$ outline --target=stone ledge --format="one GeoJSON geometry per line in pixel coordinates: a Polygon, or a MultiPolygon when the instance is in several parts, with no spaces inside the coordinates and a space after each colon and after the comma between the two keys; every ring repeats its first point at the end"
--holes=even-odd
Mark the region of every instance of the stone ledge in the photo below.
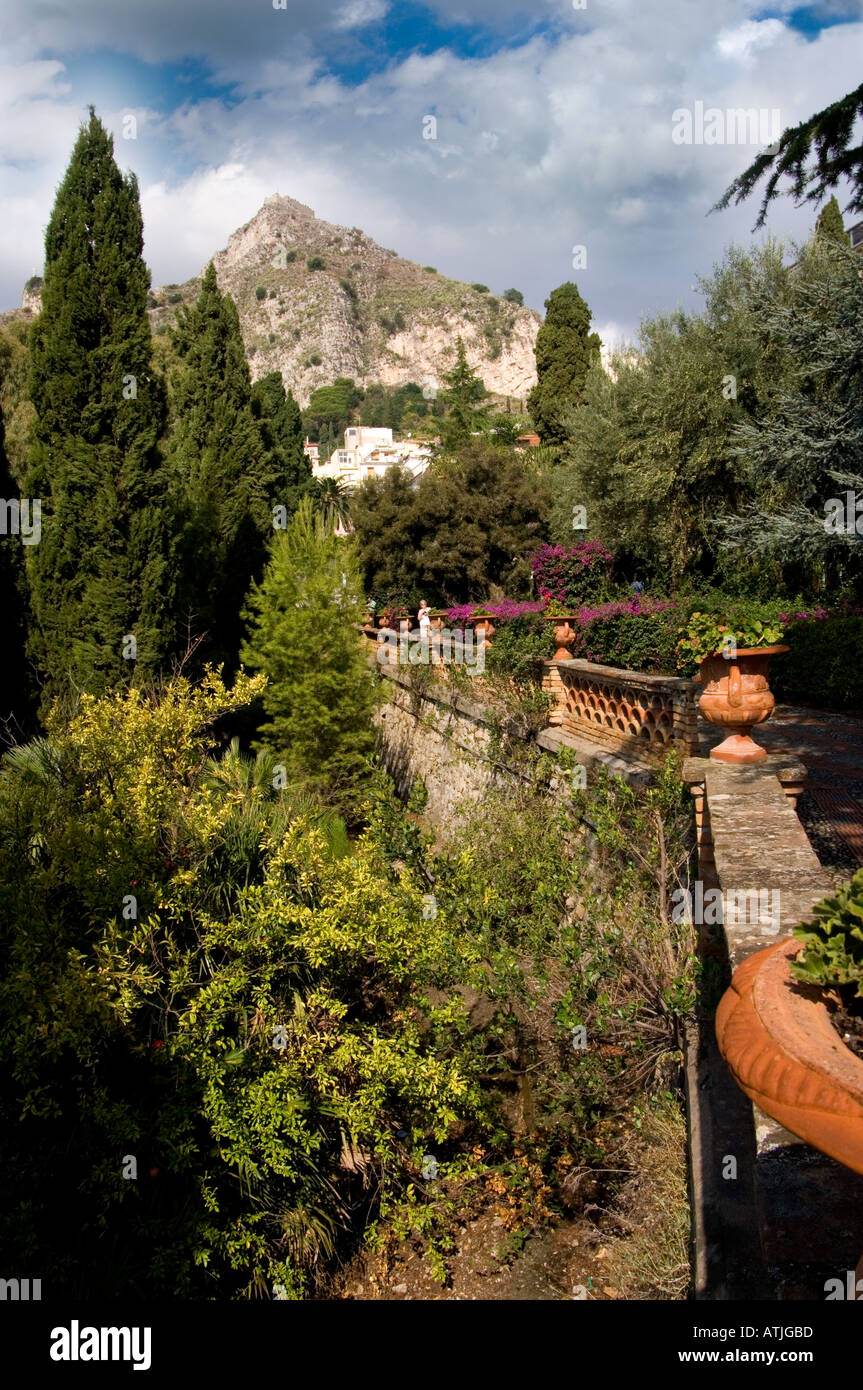
{"type": "Polygon", "coordinates": [[[685,678],[666,675],[639,672],[624,668],[611,667],[579,658],[570,658],[566,660],[543,660],[543,667],[557,668],[596,679],[600,679],[618,683],[632,684],[650,690],[662,689],[688,696],[694,700],[698,687],[693,681],[685,678]]]}
{"type": "Polygon", "coordinates": [[[565,748],[572,750],[579,761],[589,770],[603,767],[612,775],[619,775],[630,785],[647,785],[654,779],[655,769],[617,755],[579,738],[558,727],[548,727],[536,735],[536,744],[548,752],[556,753],[565,748]]]}
{"type": "MultiPolygon", "coordinates": [[[[688,783],[703,783],[708,770],[723,766],[735,773],[743,773],[750,777],[751,783],[757,786],[759,777],[773,774],[783,786],[787,784],[796,785],[804,783],[808,775],[805,765],[792,754],[768,754],[766,760],[748,767],[725,764],[705,756],[691,756],[684,761],[682,772],[683,779],[688,783]]],[[[750,784],[745,781],[741,781],[740,788],[750,784]]]]}

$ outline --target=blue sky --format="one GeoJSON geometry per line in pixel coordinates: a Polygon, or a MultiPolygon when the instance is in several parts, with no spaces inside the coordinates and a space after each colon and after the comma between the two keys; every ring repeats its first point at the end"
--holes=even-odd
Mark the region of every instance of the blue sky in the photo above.
{"type": "MultiPolygon", "coordinates": [[[[434,0],[425,5],[394,0],[290,0],[278,11],[270,0],[156,0],[119,8],[114,0],[0,0],[0,172],[5,216],[0,227],[0,308],[17,304],[24,279],[41,266],[43,229],[80,122],[90,102],[115,134],[118,162],[139,174],[147,251],[155,285],[193,276],[272,192],[292,195],[335,224],[358,227],[404,256],[499,290],[515,285],[537,309],[554,285],[576,278],[606,342],[632,335],[642,315],[698,302],[692,287],[733,241],[749,242],[758,202],[708,217],[709,207],[758,150],[753,145],[679,146],[671,138],[673,112],[702,100],[706,107],[780,109],[783,126],[794,124],[857,85],[863,42],[862,0],[824,0],[820,5],[729,3],[708,6],[682,0],[561,0],[434,0]],[[123,121],[131,112],[138,122],[135,140],[123,139],[123,121]],[[587,266],[573,269],[573,247],[586,246],[587,266]],[[424,138],[430,114],[437,120],[436,139],[424,138]]],[[[783,199],[771,212],[767,234],[803,237],[814,214],[783,199]]]]}

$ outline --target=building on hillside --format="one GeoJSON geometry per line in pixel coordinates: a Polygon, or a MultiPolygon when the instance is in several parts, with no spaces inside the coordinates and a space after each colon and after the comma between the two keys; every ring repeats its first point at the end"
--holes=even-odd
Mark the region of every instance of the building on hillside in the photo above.
{"type": "Polygon", "coordinates": [[[313,461],[312,472],[315,478],[335,478],[343,487],[355,487],[370,477],[380,476],[393,466],[402,466],[416,479],[427,469],[432,456],[432,446],[409,439],[401,441],[393,440],[393,429],[362,426],[350,426],[345,430],[344,447],[335,450],[328,462],[313,461]]]}
{"type": "Polygon", "coordinates": [[[863,221],[851,227],[848,233],[852,249],[863,252],[863,221]]]}
{"type": "Polygon", "coordinates": [[[529,448],[533,448],[540,447],[540,436],[534,432],[528,432],[517,437],[515,447],[519,451],[529,448]]]}
{"type": "Polygon", "coordinates": [[[307,436],[304,442],[304,453],[311,463],[313,467],[319,463],[319,445],[315,442],[311,442],[307,436]]]}

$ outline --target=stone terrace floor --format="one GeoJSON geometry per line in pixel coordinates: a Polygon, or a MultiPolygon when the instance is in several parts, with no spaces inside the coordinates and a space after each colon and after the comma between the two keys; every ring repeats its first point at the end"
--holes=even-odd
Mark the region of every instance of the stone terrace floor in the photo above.
{"type": "MultiPolygon", "coordinates": [[[[772,718],[754,731],[754,737],[769,752],[792,754],[798,757],[808,769],[806,789],[799,799],[797,810],[812,845],[829,875],[837,883],[846,880],[863,864],[863,715],[838,714],[778,704],[772,718]]],[[[722,732],[699,720],[703,753],[722,739],[722,732]]]]}

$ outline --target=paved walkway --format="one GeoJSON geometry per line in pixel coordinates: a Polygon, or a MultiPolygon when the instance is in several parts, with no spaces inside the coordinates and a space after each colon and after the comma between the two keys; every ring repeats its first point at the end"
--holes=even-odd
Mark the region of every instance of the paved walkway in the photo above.
{"type": "MultiPolygon", "coordinates": [[[[755,739],[770,751],[796,754],[808,769],[807,789],[798,801],[798,814],[821,861],[835,881],[844,881],[863,864],[863,715],[837,714],[779,704],[770,720],[754,731],[755,739]]],[[[705,725],[705,744],[710,746],[717,741],[710,726],[705,725]]]]}

